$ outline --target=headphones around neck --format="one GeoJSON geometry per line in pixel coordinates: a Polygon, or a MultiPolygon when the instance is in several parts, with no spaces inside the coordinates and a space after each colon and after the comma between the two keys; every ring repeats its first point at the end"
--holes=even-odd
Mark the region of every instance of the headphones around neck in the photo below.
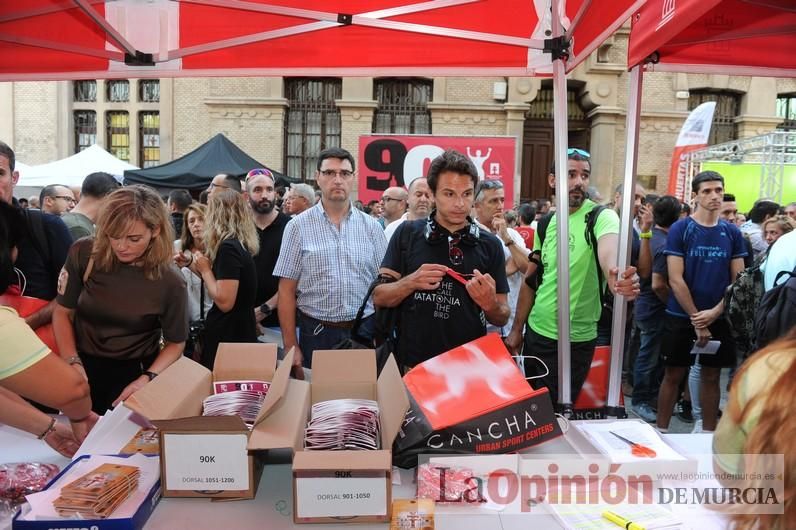
{"type": "Polygon", "coordinates": [[[430,244],[436,244],[442,242],[447,242],[449,237],[454,236],[460,236],[462,242],[473,247],[478,243],[480,236],[480,229],[470,216],[466,218],[469,225],[452,233],[448,230],[437,223],[435,219],[436,215],[436,209],[433,209],[426,220],[426,225],[424,231],[424,238],[430,244]]]}

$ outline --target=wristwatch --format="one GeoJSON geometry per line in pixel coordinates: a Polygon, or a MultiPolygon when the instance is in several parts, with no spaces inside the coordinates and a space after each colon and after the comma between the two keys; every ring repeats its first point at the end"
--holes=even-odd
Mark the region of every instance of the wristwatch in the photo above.
{"type": "Polygon", "coordinates": [[[272,314],[273,310],[267,303],[263,303],[259,308],[262,314],[264,319],[269,317],[272,314]]]}
{"type": "Polygon", "coordinates": [[[149,379],[149,381],[151,381],[160,374],[157,373],[152,371],[148,371],[148,370],[143,372],[143,375],[146,375],[149,379]]]}

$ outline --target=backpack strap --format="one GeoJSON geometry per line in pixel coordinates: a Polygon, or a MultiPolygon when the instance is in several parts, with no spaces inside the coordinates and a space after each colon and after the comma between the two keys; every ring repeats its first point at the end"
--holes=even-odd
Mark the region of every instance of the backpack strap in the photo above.
{"type": "Polygon", "coordinates": [[[83,275],[82,279],[84,287],[93,269],[94,262],[94,258],[95,257],[91,256],[90,257],[83,275]]]}
{"type": "Polygon", "coordinates": [[[543,216],[537,223],[536,234],[537,232],[540,242],[540,248],[542,244],[543,245],[546,234],[547,229],[550,223],[555,212],[549,212],[543,216]]]}
{"type": "Polygon", "coordinates": [[[604,279],[603,274],[599,260],[598,249],[598,242],[595,233],[596,222],[599,216],[607,207],[604,205],[596,205],[591,211],[586,214],[586,221],[585,236],[587,243],[592,249],[595,259],[596,269],[598,280],[598,287],[600,295],[601,305],[609,294],[605,291],[609,290],[607,286],[603,287],[603,283],[604,279]]]}

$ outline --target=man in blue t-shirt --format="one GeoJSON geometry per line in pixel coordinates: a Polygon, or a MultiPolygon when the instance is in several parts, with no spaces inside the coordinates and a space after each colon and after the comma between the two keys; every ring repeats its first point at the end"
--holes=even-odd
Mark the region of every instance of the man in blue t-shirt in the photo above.
{"type": "Polygon", "coordinates": [[[678,392],[679,384],[694,361],[694,356],[691,352],[694,346],[705,347],[711,341],[719,341],[717,352],[699,354],[701,370],[700,396],[703,414],[703,431],[715,431],[720,393],[719,380],[721,368],[733,366],[735,362],[735,345],[727,323],[722,317],[724,306],[723,296],[727,287],[743,269],[746,250],[740,230],[734,225],[722,220],[719,215],[724,193],[724,178],[716,171],[703,171],[693,179],[692,190],[697,206],[693,215],[674,223],[669,230],[666,247],[667,265],[671,290],[666,309],[665,331],[661,348],[666,369],[658,400],[657,425],[661,431],[667,430],[678,392]]]}
{"type": "Polygon", "coordinates": [[[663,335],[666,305],[669,294],[665,251],[667,236],[670,227],[679,219],[680,203],[678,199],[672,196],[662,196],[652,206],[654,226],[651,232],[642,232],[641,237],[648,241],[652,262],[652,273],[647,277],[641,277],[641,292],[635,303],[634,310],[635,323],[639,331],[639,350],[633,368],[632,410],[645,421],[656,422],[656,414],[653,409],[657,404],[657,396],[663,369],[660,357],[660,342],[663,335]]]}

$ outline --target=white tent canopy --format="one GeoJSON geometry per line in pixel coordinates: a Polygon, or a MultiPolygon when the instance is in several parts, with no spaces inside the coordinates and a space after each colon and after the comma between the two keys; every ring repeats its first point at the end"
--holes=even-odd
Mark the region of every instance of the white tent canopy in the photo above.
{"type": "Polygon", "coordinates": [[[67,158],[36,166],[28,166],[18,163],[16,169],[21,173],[17,186],[32,187],[43,187],[50,184],[60,184],[68,186],[81,186],[84,179],[88,174],[95,172],[105,172],[117,177],[122,176],[125,170],[135,169],[139,168],[117,158],[96,144],[84,150],[67,158]]]}

